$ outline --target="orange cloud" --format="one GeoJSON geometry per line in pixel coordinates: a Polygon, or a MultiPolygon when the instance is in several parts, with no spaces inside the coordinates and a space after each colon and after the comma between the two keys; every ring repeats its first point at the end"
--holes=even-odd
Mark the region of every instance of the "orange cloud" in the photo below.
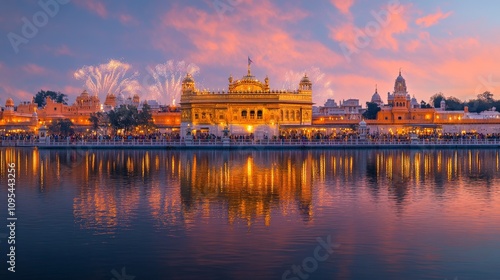
{"type": "Polygon", "coordinates": [[[353,5],[354,4],[354,0],[331,0],[331,2],[341,13],[346,15],[350,14],[350,9],[353,5]]]}
{"type": "Polygon", "coordinates": [[[436,24],[440,21],[449,17],[452,13],[451,11],[446,13],[442,13],[439,9],[438,12],[419,18],[416,20],[416,24],[423,27],[428,27],[432,26],[436,24]]]}
{"type": "Polygon", "coordinates": [[[154,32],[153,46],[171,54],[174,49],[192,62],[201,66],[221,68],[220,66],[240,69],[242,76],[246,71],[246,58],[249,54],[254,62],[253,67],[255,71],[260,71],[261,75],[269,74],[272,86],[277,89],[282,85],[285,73],[290,70],[298,71],[313,66],[324,68],[339,64],[343,60],[337,53],[318,41],[309,39],[312,35],[307,32],[296,33],[287,30],[286,25],[299,21],[308,16],[303,10],[295,8],[287,8],[285,13],[280,13],[278,8],[271,2],[266,2],[247,9],[246,2],[234,7],[234,11],[225,14],[222,21],[216,12],[210,13],[193,7],[175,8],[162,17],[164,22],[154,32]],[[242,61],[240,65],[234,65],[234,61],[242,61]],[[249,13],[242,17],[239,13],[249,13]],[[176,39],[172,40],[174,33],[176,39]]]}

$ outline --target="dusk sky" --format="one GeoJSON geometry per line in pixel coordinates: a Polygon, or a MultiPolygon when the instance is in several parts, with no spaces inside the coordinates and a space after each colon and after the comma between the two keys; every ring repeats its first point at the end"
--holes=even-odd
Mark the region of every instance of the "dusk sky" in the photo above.
{"type": "MultiPolygon", "coordinates": [[[[38,1],[3,1],[0,17],[2,37],[0,48],[0,102],[2,106],[9,96],[17,102],[30,100],[39,89],[59,91],[68,94],[71,104],[86,86],[83,80],[76,79],[74,73],[84,66],[107,64],[112,58],[129,69],[125,76],[138,81],[140,96],[148,99],[154,97],[145,89],[152,84],[147,69],[171,60],[200,68],[194,77],[200,87],[218,90],[227,89],[229,74],[238,79],[246,73],[248,55],[253,60],[252,71],[259,80],[269,76],[271,88],[280,89],[290,84],[297,84],[302,74],[307,71],[313,81],[313,101],[321,105],[328,97],[337,100],[359,98],[363,105],[372,96],[376,85],[385,103],[400,69],[407,82],[409,93],[418,99],[428,101],[430,96],[438,92],[464,99],[470,99],[487,90],[492,91],[497,99],[500,88],[500,18],[498,14],[500,4],[496,1],[393,1],[328,0],[306,1],[291,0],[271,1],[243,0],[149,1],[41,0],[50,4],[48,16],[38,1]],[[27,20],[31,24],[39,22],[36,32],[22,32],[27,20]]],[[[170,103],[169,96],[160,96],[161,103],[170,103]]]]}

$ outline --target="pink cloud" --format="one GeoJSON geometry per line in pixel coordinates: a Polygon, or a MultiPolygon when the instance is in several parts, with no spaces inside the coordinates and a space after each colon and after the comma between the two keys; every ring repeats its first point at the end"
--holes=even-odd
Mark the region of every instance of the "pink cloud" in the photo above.
{"type": "Polygon", "coordinates": [[[331,2],[341,13],[346,15],[350,14],[350,9],[354,3],[354,0],[331,0],[331,2]]]}
{"type": "Polygon", "coordinates": [[[309,16],[300,9],[294,8],[288,8],[285,13],[278,13],[279,9],[270,2],[265,2],[247,9],[243,3],[235,7],[233,12],[224,14],[224,20],[221,20],[217,13],[203,11],[193,7],[175,8],[163,16],[162,25],[152,34],[154,47],[170,54],[174,51],[180,53],[185,57],[189,57],[191,62],[209,67],[223,67],[240,68],[243,75],[246,68],[245,62],[247,55],[252,56],[255,68],[265,71],[276,84],[280,84],[279,80],[289,69],[300,70],[313,66],[322,67],[328,67],[338,64],[342,59],[339,55],[318,41],[308,39],[310,34],[303,32],[298,35],[285,29],[286,25],[309,16]],[[237,12],[250,11],[244,18],[237,12]],[[247,17],[251,17],[254,24],[249,25],[247,17]],[[242,61],[242,65],[234,65],[234,61],[242,61]],[[183,42],[189,42],[187,46],[183,42]],[[176,36],[176,40],[171,39],[176,36]]]}
{"type": "Polygon", "coordinates": [[[432,14],[419,18],[415,21],[417,25],[424,27],[428,27],[432,26],[436,24],[440,21],[449,17],[453,12],[442,13],[439,9],[436,13],[432,14]]]}
{"type": "Polygon", "coordinates": [[[23,89],[20,89],[14,86],[13,86],[3,83],[0,87],[0,96],[2,101],[0,105],[3,106],[5,102],[6,99],[11,98],[15,101],[15,105],[22,101],[30,101],[34,95],[34,94],[30,92],[23,89]]]}
{"type": "Polygon", "coordinates": [[[54,51],[57,56],[73,56],[74,54],[68,47],[68,46],[64,44],[59,47],[54,51]]]}
{"type": "MultiPolygon", "coordinates": [[[[330,38],[342,44],[350,51],[357,53],[366,49],[389,49],[395,51],[399,50],[400,43],[397,37],[397,35],[409,32],[409,22],[411,18],[409,15],[410,6],[400,6],[397,10],[397,12],[390,13],[387,21],[378,21],[375,17],[358,26],[354,23],[354,19],[352,18],[344,22],[340,25],[330,27],[330,38]]],[[[382,7],[382,11],[386,11],[386,7],[382,7]]]]}
{"type": "Polygon", "coordinates": [[[117,16],[120,23],[125,24],[123,25],[137,24],[138,22],[135,18],[128,14],[126,14],[122,13],[117,16]]]}
{"type": "Polygon", "coordinates": [[[108,14],[107,8],[106,7],[102,2],[93,0],[78,0],[80,1],[76,1],[76,4],[90,11],[91,12],[96,14],[102,18],[107,18],[108,14]]]}
{"type": "Polygon", "coordinates": [[[43,75],[48,73],[48,70],[44,68],[41,66],[34,64],[28,64],[24,66],[23,65],[22,69],[26,74],[33,75],[43,75]]]}

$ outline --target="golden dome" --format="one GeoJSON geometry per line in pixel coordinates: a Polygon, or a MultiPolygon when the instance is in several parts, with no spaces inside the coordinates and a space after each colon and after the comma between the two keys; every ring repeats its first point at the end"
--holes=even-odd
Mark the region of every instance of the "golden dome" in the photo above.
{"type": "Polygon", "coordinates": [[[311,82],[306,73],[302,79],[301,79],[300,83],[303,84],[311,84],[311,82]]]}
{"type": "Polygon", "coordinates": [[[87,91],[85,89],[81,94],[82,97],[88,97],[89,95],[87,91]]]}
{"type": "Polygon", "coordinates": [[[14,102],[12,98],[8,98],[6,101],[5,106],[8,107],[14,107],[14,102]]]}
{"type": "Polygon", "coordinates": [[[194,79],[193,79],[191,74],[187,73],[185,78],[183,79],[183,83],[194,83],[194,79]]]}

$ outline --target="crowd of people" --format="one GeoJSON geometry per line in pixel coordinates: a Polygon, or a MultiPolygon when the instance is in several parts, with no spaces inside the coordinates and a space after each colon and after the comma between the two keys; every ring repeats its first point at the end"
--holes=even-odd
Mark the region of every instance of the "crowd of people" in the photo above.
{"type": "MultiPolygon", "coordinates": [[[[408,133],[403,134],[383,133],[370,133],[361,138],[358,132],[347,132],[327,134],[317,132],[307,135],[300,133],[291,133],[283,132],[278,136],[270,136],[266,135],[256,138],[254,134],[250,133],[246,134],[230,134],[227,136],[232,142],[241,141],[252,141],[256,140],[279,141],[325,141],[329,140],[334,141],[347,141],[359,139],[365,139],[368,141],[409,141],[417,138],[420,140],[443,140],[447,141],[466,140],[500,140],[500,133],[487,134],[477,133],[449,133],[439,134],[437,133],[413,135],[408,133]]],[[[92,133],[75,133],[69,136],[65,136],[60,134],[48,134],[47,137],[52,141],[119,141],[162,141],[180,141],[185,140],[185,136],[181,135],[177,132],[164,133],[157,132],[148,134],[103,135],[92,133]]],[[[35,141],[39,139],[39,135],[33,133],[24,132],[20,133],[0,133],[0,140],[8,140],[35,141]]],[[[213,141],[222,140],[223,136],[206,133],[198,133],[192,135],[192,140],[209,141],[213,141]]]]}

